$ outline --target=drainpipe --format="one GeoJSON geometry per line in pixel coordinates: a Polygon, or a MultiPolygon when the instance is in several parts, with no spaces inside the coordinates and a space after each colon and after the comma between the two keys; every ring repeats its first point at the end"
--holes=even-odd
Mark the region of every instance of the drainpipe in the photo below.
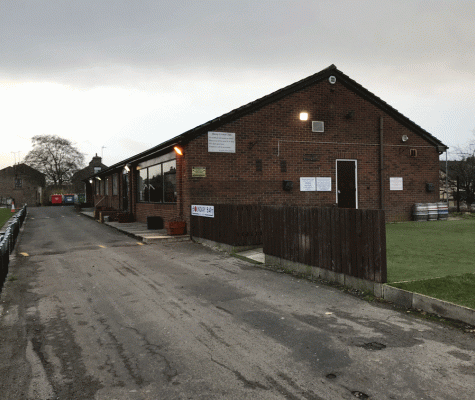
{"type": "Polygon", "coordinates": [[[183,166],[181,166],[180,169],[179,189],[179,194],[180,198],[179,205],[179,214],[180,218],[183,218],[184,216],[183,197],[183,166]]]}
{"type": "Polygon", "coordinates": [[[446,187],[446,193],[447,207],[449,207],[449,199],[448,182],[448,173],[449,175],[448,166],[448,150],[446,147],[446,183],[445,181],[446,187]]]}
{"type": "Polygon", "coordinates": [[[384,208],[384,177],[383,173],[384,163],[384,153],[383,149],[384,145],[383,140],[383,116],[380,116],[380,123],[379,127],[380,135],[380,209],[383,210],[384,208]]]}

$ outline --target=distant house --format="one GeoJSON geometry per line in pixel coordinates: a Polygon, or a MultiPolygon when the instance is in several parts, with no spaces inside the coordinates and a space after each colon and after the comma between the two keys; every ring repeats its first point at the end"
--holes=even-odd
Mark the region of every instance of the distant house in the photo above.
{"type": "Polygon", "coordinates": [[[184,219],[189,225],[192,206],[220,204],[243,204],[333,207],[360,209],[385,209],[387,221],[411,220],[413,204],[437,202],[439,198],[439,155],[448,149],[442,142],[332,65],[328,68],[207,122],[143,152],[122,161],[92,176],[95,187],[94,206],[107,206],[130,213],[136,220],[145,222],[149,216],[159,216],[166,222],[176,218],[184,219]]]}
{"type": "Polygon", "coordinates": [[[32,206],[36,206],[44,203],[44,191],[46,182],[44,174],[25,164],[18,164],[0,170],[0,197],[3,199],[13,199],[17,208],[25,204],[32,206]]]}
{"type": "Polygon", "coordinates": [[[93,193],[92,186],[88,179],[90,176],[100,172],[101,171],[107,169],[106,165],[102,163],[102,158],[97,155],[97,153],[92,159],[87,167],[78,171],[73,175],[71,180],[72,184],[72,192],[76,194],[85,193],[87,203],[92,203],[93,193]]]}

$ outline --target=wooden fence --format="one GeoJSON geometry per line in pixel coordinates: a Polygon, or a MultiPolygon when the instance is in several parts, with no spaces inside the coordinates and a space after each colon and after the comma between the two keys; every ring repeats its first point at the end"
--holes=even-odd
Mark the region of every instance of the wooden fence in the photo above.
{"type": "Polygon", "coordinates": [[[274,207],[263,207],[263,246],[264,254],[288,260],[379,283],[385,283],[387,279],[385,218],[383,210],[362,210],[331,208],[274,207]]]}
{"type": "Polygon", "coordinates": [[[262,207],[258,205],[241,205],[219,204],[214,206],[214,218],[198,216],[191,216],[191,236],[210,240],[234,246],[250,246],[262,244],[262,232],[261,213],[262,207]]]}

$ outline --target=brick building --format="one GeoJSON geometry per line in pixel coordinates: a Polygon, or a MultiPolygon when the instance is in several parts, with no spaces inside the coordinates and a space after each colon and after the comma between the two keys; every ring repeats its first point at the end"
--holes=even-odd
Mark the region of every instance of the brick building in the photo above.
{"type": "Polygon", "coordinates": [[[443,143],[333,66],[221,116],[108,168],[95,175],[95,203],[131,212],[137,221],[146,221],[147,216],[160,216],[166,221],[179,215],[189,223],[191,205],[206,205],[219,203],[311,206],[371,209],[386,209],[387,220],[410,220],[412,205],[417,202],[437,202],[439,194],[439,155],[447,149],[443,143]]]}
{"type": "Polygon", "coordinates": [[[89,163],[88,166],[78,171],[72,176],[71,181],[72,185],[71,192],[76,194],[83,193],[85,194],[85,201],[92,204],[93,192],[92,186],[89,180],[90,176],[99,172],[107,168],[107,166],[102,163],[102,158],[97,155],[97,152],[96,154],[89,163]]]}
{"type": "Polygon", "coordinates": [[[30,206],[36,206],[44,203],[45,175],[25,164],[17,164],[0,170],[0,196],[2,199],[9,198],[13,199],[17,208],[21,207],[24,203],[30,206]]]}

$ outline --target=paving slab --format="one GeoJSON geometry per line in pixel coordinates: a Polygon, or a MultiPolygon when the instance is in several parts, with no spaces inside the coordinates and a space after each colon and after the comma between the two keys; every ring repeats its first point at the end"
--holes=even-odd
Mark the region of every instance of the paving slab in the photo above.
{"type": "MultiPolygon", "coordinates": [[[[162,242],[166,242],[189,241],[190,239],[189,235],[168,235],[166,229],[147,229],[147,223],[135,222],[121,223],[113,221],[111,222],[104,222],[104,224],[114,228],[145,243],[162,242]]],[[[94,212],[83,211],[82,214],[91,218],[94,218],[94,212]]]]}
{"type": "Polygon", "coordinates": [[[258,249],[249,250],[237,253],[239,254],[239,255],[258,262],[265,263],[265,256],[263,252],[263,248],[256,248],[258,249]]]}

